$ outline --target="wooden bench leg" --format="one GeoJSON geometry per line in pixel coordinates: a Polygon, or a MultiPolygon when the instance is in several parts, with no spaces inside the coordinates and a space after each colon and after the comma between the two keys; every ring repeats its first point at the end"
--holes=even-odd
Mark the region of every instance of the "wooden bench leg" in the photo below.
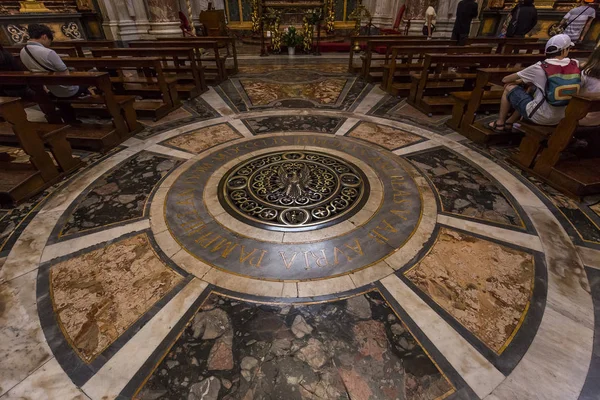
{"type": "Polygon", "coordinates": [[[541,149],[543,140],[542,138],[535,137],[528,135],[523,137],[520,144],[518,153],[511,156],[511,160],[520,166],[526,168],[532,168],[534,164],[535,160],[541,149]]]}
{"type": "Polygon", "coordinates": [[[66,173],[78,168],[82,165],[82,161],[78,158],[72,156],[72,149],[69,143],[66,138],[66,134],[61,134],[55,136],[48,141],[48,145],[61,170],[66,173]]]}
{"type": "Polygon", "coordinates": [[[139,130],[139,123],[137,120],[137,115],[132,103],[128,103],[123,107],[123,111],[125,122],[127,126],[128,133],[130,134],[139,130]]]}
{"type": "Polygon", "coordinates": [[[455,98],[452,113],[452,118],[445,123],[451,128],[457,131],[459,130],[462,119],[466,109],[467,103],[455,98]]]}

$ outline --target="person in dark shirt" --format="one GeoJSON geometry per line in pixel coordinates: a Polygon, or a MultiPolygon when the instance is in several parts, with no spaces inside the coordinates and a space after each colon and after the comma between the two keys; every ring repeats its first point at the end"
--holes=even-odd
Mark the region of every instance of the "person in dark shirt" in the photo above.
{"type": "MultiPolygon", "coordinates": [[[[34,96],[34,92],[26,86],[20,85],[0,86],[0,96],[19,97],[29,100],[34,96]]],[[[23,71],[24,69],[20,63],[13,57],[11,53],[3,48],[0,43],[0,71],[23,71]]]]}
{"type": "Polygon", "coordinates": [[[478,16],[478,5],[475,0],[462,0],[458,3],[456,17],[452,33],[452,40],[457,40],[458,45],[464,45],[469,35],[471,23],[472,19],[478,16]]]}
{"type": "Polygon", "coordinates": [[[508,37],[523,37],[535,27],[537,23],[537,11],[533,3],[533,0],[524,0],[515,6],[511,12],[511,20],[507,28],[506,35],[508,37]]]}

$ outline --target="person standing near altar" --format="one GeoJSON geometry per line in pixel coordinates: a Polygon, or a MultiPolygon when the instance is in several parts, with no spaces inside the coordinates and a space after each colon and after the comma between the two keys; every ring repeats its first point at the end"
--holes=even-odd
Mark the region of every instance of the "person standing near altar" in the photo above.
{"type": "Polygon", "coordinates": [[[458,4],[454,26],[451,39],[456,40],[458,45],[464,46],[469,35],[472,19],[478,16],[478,3],[474,0],[461,0],[458,4]]]}

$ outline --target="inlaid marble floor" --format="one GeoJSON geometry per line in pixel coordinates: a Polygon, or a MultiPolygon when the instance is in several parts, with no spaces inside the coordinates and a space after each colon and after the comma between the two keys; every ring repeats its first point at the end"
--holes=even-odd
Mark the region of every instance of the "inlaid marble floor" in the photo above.
{"type": "Polygon", "coordinates": [[[87,155],[88,167],[16,209],[0,211],[0,399],[187,399],[191,400],[242,399],[420,399],[524,399],[591,400],[600,398],[600,314],[600,198],[575,201],[504,163],[510,149],[478,147],[444,125],[445,117],[426,117],[402,100],[388,96],[377,87],[345,73],[345,60],[298,57],[296,64],[286,59],[243,57],[239,73],[185,105],[105,155],[87,155]]]}

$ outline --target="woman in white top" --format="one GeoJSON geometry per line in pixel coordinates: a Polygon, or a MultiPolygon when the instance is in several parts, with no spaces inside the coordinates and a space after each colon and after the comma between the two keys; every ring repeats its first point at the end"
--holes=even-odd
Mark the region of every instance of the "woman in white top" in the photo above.
{"type": "Polygon", "coordinates": [[[435,27],[437,15],[434,7],[433,6],[434,2],[430,2],[425,14],[425,24],[423,30],[423,34],[427,36],[427,40],[431,40],[435,27]]]}

